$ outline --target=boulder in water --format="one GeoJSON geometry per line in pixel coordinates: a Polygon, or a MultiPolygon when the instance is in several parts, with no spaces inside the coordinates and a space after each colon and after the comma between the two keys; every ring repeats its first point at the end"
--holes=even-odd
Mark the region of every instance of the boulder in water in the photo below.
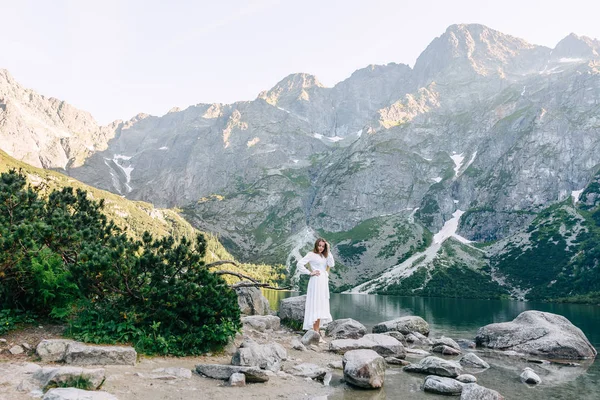
{"type": "Polygon", "coordinates": [[[430,330],[428,323],[422,318],[418,316],[407,316],[383,322],[382,322],[374,326],[372,330],[373,333],[382,333],[390,331],[397,331],[405,335],[406,335],[412,332],[418,332],[425,336],[429,334],[430,330]]]}

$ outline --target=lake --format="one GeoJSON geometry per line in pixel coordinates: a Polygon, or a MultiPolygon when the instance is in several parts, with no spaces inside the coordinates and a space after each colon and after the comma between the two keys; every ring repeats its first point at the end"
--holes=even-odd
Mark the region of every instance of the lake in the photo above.
{"type": "MultiPolygon", "coordinates": [[[[527,302],[516,301],[382,296],[375,295],[331,294],[330,304],[333,319],[352,318],[364,324],[370,330],[376,323],[407,315],[419,315],[430,324],[430,337],[448,336],[454,339],[474,339],[477,329],[491,323],[510,321],[525,310],[538,310],[563,315],[584,332],[596,349],[600,351],[600,306],[527,302]]],[[[506,399],[535,400],[558,399],[571,400],[600,400],[600,361],[582,363],[582,367],[553,367],[515,362],[509,357],[493,358],[478,354],[491,364],[492,368],[476,374],[480,385],[499,391],[506,399]],[[532,367],[544,381],[539,386],[529,386],[520,382],[519,375],[524,366],[532,367]]],[[[377,392],[351,390],[336,379],[332,380],[332,386],[340,386],[334,395],[329,396],[327,400],[348,399],[432,399],[445,397],[424,392],[420,389],[426,375],[410,374],[391,367],[386,372],[385,388],[377,392]]],[[[277,309],[279,301],[283,298],[298,295],[297,293],[265,290],[264,294],[270,301],[272,308],[277,309]]],[[[417,360],[408,358],[413,362],[417,360]]]]}

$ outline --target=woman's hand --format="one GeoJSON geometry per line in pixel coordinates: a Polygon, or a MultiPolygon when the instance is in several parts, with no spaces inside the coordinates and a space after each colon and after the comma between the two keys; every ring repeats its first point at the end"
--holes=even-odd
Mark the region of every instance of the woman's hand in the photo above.
{"type": "Polygon", "coordinates": [[[312,271],[310,275],[313,276],[320,276],[320,272],[319,270],[315,270],[313,271],[312,271]]]}

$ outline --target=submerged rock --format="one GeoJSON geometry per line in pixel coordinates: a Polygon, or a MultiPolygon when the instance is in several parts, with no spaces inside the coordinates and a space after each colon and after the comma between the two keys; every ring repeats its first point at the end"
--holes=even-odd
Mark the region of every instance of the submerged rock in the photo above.
{"type": "Polygon", "coordinates": [[[431,375],[426,377],[423,387],[424,391],[429,392],[446,395],[457,395],[461,394],[464,384],[454,379],[446,377],[442,377],[431,375]]]}
{"type": "Polygon", "coordinates": [[[461,400],[504,400],[504,397],[494,390],[486,388],[475,383],[464,384],[460,399],[461,400]]]}
{"type": "Polygon", "coordinates": [[[526,366],[520,376],[521,381],[525,383],[532,384],[537,384],[541,383],[541,379],[531,368],[527,367],[526,366]]]}

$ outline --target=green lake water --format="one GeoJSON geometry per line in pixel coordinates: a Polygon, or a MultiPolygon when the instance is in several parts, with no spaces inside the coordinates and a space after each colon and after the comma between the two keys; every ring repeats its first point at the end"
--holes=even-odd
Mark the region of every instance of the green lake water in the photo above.
{"type": "MultiPolygon", "coordinates": [[[[510,321],[525,310],[537,310],[563,315],[583,331],[594,346],[600,351],[600,306],[527,302],[504,300],[483,300],[339,294],[331,294],[331,312],[334,319],[352,318],[364,324],[370,332],[371,327],[380,322],[407,315],[419,315],[431,325],[430,337],[447,336],[457,339],[474,339],[477,329],[491,323],[510,321]]],[[[498,391],[507,399],[532,400],[560,399],[569,400],[600,400],[600,361],[582,362],[580,367],[542,366],[515,361],[512,357],[490,357],[477,353],[491,364],[491,368],[476,374],[479,384],[498,391]],[[520,382],[519,375],[525,365],[533,368],[544,381],[539,386],[529,386],[520,382]]],[[[342,373],[335,375],[331,385],[339,388],[328,400],[345,399],[441,399],[446,397],[423,392],[421,388],[425,375],[410,374],[396,368],[389,368],[386,373],[385,389],[375,392],[354,390],[339,382],[342,373]]],[[[272,308],[277,309],[279,301],[283,298],[297,295],[297,293],[265,290],[264,294],[270,301],[272,308]]],[[[477,372],[470,369],[469,373],[477,372]]]]}

